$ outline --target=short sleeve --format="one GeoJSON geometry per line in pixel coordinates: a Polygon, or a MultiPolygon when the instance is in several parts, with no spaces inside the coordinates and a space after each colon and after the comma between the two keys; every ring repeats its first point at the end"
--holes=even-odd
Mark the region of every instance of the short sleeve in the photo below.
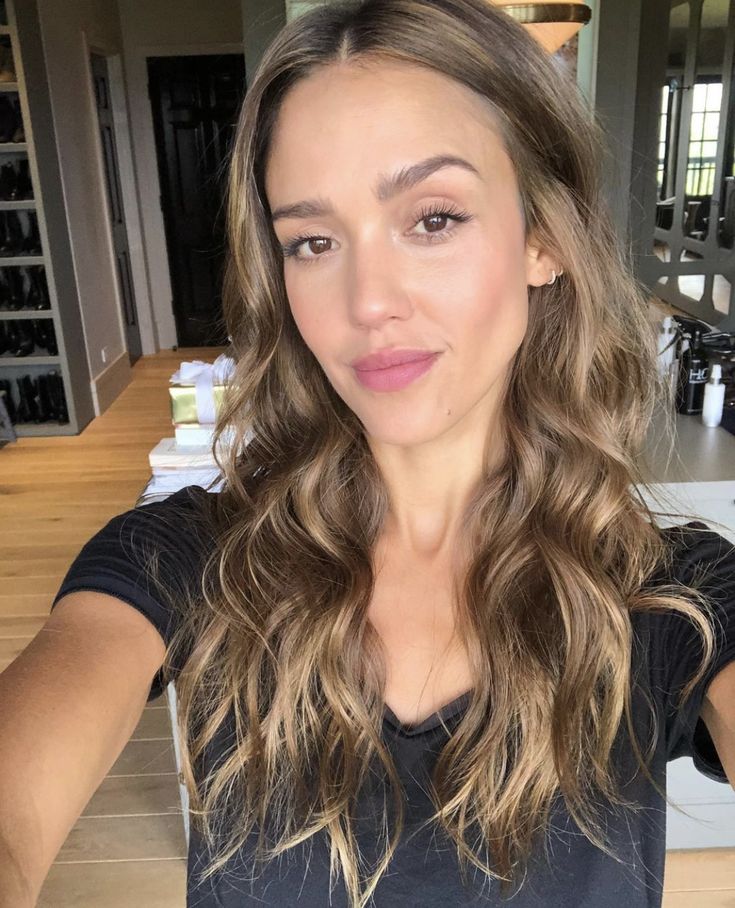
{"type": "Polygon", "coordinates": [[[692,621],[676,611],[650,613],[649,658],[654,697],[657,701],[664,720],[667,760],[689,755],[698,770],[711,779],[727,783],[728,779],[707,728],[699,715],[708,685],[724,667],[735,659],[735,546],[704,523],[693,521],[682,526],[663,530],[674,546],[672,569],[673,579],[692,586],[705,596],[712,609],[711,622],[715,637],[715,655],[685,703],[680,706],[680,694],[697,669],[703,653],[699,633],[692,621]]]}
{"type": "MultiPolygon", "coordinates": [[[[70,566],[51,605],[52,610],[64,595],[74,591],[87,590],[107,593],[129,603],[152,622],[168,647],[176,630],[175,612],[150,577],[148,569],[152,555],[156,558],[162,589],[179,590],[182,583],[199,583],[198,573],[203,569],[206,543],[198,521],[194,519],[210,494],[198,486],[186,486],[163,500],[151,502],[116,515],[86,542],[70,566]]],[[[153,681],[147,702],[159,697],[165,687],[162,668],[153,681]]]]}

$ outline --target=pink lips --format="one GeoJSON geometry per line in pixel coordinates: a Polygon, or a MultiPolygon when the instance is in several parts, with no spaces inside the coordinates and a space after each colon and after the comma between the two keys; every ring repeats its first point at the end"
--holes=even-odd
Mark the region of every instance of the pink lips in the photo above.
{"type": "Polygon", "coordinates": [[[397,390],[407,386],[430,369],[440,354],[432,351],[425,350],[383,350],[354,361],[352,365],[357,378],[364,386],[374,390],[384,391],[397,390]]]}
{"type": "Polygon", "coordinates": [[[360,370],[371,370],[391,367],[414,361],[421,360],[433,355],[433,351],[425,349],[392,349],[386,348],[355,360],[351,364],[353,368],[360,370]]]}

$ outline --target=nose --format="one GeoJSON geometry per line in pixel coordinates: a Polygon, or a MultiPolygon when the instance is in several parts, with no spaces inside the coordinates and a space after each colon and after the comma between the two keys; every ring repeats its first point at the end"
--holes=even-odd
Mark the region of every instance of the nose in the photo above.
{"type": "Polygon", "coordinates": [[[391,318],[407,319],[414,310],[406,286],[405,274],[396,251],[390,248],[390,242],[381,242],[377,239],[372,243],[365,242],[358,246],[354,244],[347,289],[349,313],[352,320],[356,325],[374,327],[391,318]]]}

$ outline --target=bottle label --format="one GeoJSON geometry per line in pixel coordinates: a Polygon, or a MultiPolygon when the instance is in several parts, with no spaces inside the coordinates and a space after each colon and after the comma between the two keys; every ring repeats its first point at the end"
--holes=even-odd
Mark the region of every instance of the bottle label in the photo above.
{"type": "Polygon", "coordinates": [[[708,373],[708,367],[704,367],[702,368],[689,371],[689,383],[703,383],[707,381],[708,373]]]}

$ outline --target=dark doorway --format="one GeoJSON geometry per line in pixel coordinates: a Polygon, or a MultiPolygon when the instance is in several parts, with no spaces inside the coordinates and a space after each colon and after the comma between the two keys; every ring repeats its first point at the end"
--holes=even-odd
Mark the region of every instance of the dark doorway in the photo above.
{"type": "Polygon", "coordinates": [[[101,140],[106,189],[109,206],[111,232],[116,263],[119,291],[122,303],[128,353],[131,365],[142,355],[142,348],[130,262],[130,258],[115,139],[108,70],[106,57],[92,52],[90,57],[101,140]]]}
{"type": "Polygon", "coordinates": [[[149,93],[152,107],[161,195],[160,200],[165,228],[178,346],[221,346],[227,343],[226,331],[222,323],[222,300],[221,295],[225,248],[224,197],[230,149],[238,114],[246,88],[244,57],[240,54],[184,56],[148,58],[149,93]]]}

